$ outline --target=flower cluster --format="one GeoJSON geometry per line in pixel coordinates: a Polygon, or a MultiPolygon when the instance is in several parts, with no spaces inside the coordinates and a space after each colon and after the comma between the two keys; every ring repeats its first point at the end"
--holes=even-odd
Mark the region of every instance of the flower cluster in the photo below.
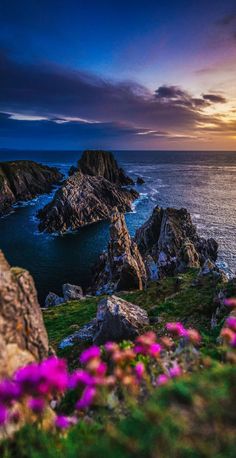
{"type": "MultiPolygon", "coordinates": [[[[51,357],[40,363],[34,363],[18,369],[11,379],[3,380],[0,384],[0,425],[4,425],[11,421],[18,422],[22,411],[17,407],[22,406],[36,419],[42,419],[45,411],[49,405],[53,406],[66,393],[71,390],[75,392],[77,400],[75,404],[75,414],[72,418],[61,415],[56,416],[54,423],[56,428],[62,430],[66,429],[80,417],[83,411],[87,411],[91,406],[108,405],[111,391],[113,399],[117,398],[118,404],[124,398],[126,393],[135,395],[134,399],[145,396],[150,390],[167,383],[172,379],[180,376],[187,370],[186,361],[179,359],[178,340],[184,339],[186,348],[191,349],[193,345],[198,345],[201,339],[199,333],[193,329],[187,329],[180,323],[168,323],[165,328],[173,337],[163,336],[158,343],[155,333],[150,331],[138,337],[134,343],[119,344],[112,342],[108,342],[101,348],[94,345],[82,352],[79,359],[79,368],[70,374],[66,362],[56,357],[51,357]],[[177,338],[177,342],[173,339],[177,338]]],[[[233,334],[236,330],[236,320],[228,319],[228,328],[233,334]]]]}
{"type": "MultiPolygon", "coordinates": [[[[226,319],[224,326],[221,332],[221,336],[224,342],[232,348],[236,348],[236,315],[234,310],[233,310],[232,314],[226,319]]],[[[230,298],[225,300],[225,305],[231,307],[229,308],[236,309],[236,299],[232,298],[230,298]]]]}

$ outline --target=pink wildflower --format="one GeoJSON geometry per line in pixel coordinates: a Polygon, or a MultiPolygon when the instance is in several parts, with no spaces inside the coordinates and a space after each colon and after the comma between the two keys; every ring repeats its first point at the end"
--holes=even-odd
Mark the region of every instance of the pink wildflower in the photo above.
{"type": "Polygon", "coordinates": [[[80,369],[76,371],[69,377],[69,380],[68,385],[69,389],[75,389],[80,384],[89,385],[93,385],[94,383],[94,377],[84,370],[82,369],[80,369]]]}
{"type": "Polygon", "coordinates": [[[171,378],[176,378],[180,376],[181,376],[182,372],[182,370],[180,366],[176,364],[176,365],[169,369],[169,374],[171,378]]]}
{"type": "Polygon", "coordinates": [[[157,378],[157,385],[160,385],[158,386],[166,384],[169,380],[169,377],[165,374],[160,374],[157,378]]]}
{"type": "Polygon", "coordinates": [[[96,394],[96,390],[95,387],[89,386],[87,386],[84,390],[80,399],[76,404],[76,408],[79,410],[87,408],[91,405],[93,401],[96,394]]]}
{"type": "Polygon", "coordinates": [[[168,332],[172,333],[174,336],[179,337],[183,337],[187,336],[187,332],[182,323],[178,322],[170,322],[166,324],[166,328],[168,332]]]}
{"type": "Polygon", "coordinates": [[[233,308],[236,307],[236,298],[226,298],[224,301],[224,305],[228,306],[233,308]]]}
{"type": "Polygon", "coordinates": [[[236,331],[236,317],[232,316],[231,316],[227,318],[226,323],[226,324],[231,330],[236,331]]]}
{"type": "Polygon", "coordinates": [[[8,405],[12,403],[12,401],[19,399],[19,398],[21,394],[21,390],[19,385],[9,380],[3,380],[0,384],[0,402],[8,405]]]}
{"type": "Polygon", "coordinates": [[[199,345],[201,341],[201,337],[198,331],[194,329],[188,329],[187,332],[187,336],[190,342],[194,344],[195,345],[199,345]]]}
{"type": "Polygon", "coordinates": [[[45,408],[45,403],[44,399],[40,398],[33,398],[28,401],[28,406],[35,414],[39,414],[42,413],[45,408]]]}
{"type": "Polygon", "coordinates": [[[154,357],[160,356],[159,355],[162,349],[161,345],[157,343],[152,343],[149,348],[148,351],[149,356],[154,357]]]}
{"type": "Polygon", "coordinates": [[[91,347],[87,349],[82,352],[80,358],[80,362],[83,364],[85,364],[92,359],[95,359],[100,357],[101,353],[100,348],[97,346],[91,346],[91,347]]]}
{"type": "Polygon", "coordinates": [[[6,423],[7,417],[7,410],[5,406],[1,404],[0,405],[0,426],[4,425],[5,421],[6,423]]]}
{"type": "Polygon", "coordinates": [[[134,370],[135,368],[135,373],[138,380],[140,381],[143,377],[145,373],[145,367],[143,363],[142,362],[138,362],[135,367],[134,370]]]}
{"type": "Polygon", "coordinates": [[[65,416],[60,415],[55,418],[55,426],[59,429],[66,429],[70,426],[70,422],[69,418],[68,418],[65,416]]]}

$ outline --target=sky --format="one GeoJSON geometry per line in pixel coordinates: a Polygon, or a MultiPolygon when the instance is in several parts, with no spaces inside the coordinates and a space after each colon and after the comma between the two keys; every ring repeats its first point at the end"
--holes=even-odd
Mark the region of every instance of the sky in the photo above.
{"type": "Polygon", "coordinates": [[[140,0],[92,0],[0,0],[0,148],[70,150],[90,148],[149,150],[236,150],[236,0],[180,0],[176,1],[140,0]]]}

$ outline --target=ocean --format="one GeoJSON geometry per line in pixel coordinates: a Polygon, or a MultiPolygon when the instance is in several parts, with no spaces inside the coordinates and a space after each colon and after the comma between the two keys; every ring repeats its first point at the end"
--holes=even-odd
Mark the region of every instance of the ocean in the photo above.
{"type": "MultiPolygon", "coordinates": [[[[147,220],[156,205],[179,208],[184,207],[191,213],[192,219],[202,236],[215,238],[219,244],[219,264],[230,276],[236,272],[236,152],[204,152],[118,151],[114,153],[119,163],[131,177],[143,176],[145,185],[135,187],[140,193],[140,198],[133,204],[133,212],[126,215],[127,224],[131,235],[135,235],[135,230],[147,220]]],[[[109,222],[103,222],[82,228],[73,233],[68,233],[62,236],[38,233],[36,212],[52,199],[54,191],[49,195],[42,195],[32,201],[17,205],[10,214],[0,219],[0,246],[11,265],[24,267],[30,271],[35,280],[41,306],[49,290],[61,295],[61,285],[67,282],[87,287],[91,280],[91,270],[102,251],[106,248],[109,237],[109,222]]],[[[45,152],[21,151],[0,151],[0,160],[29,159],[56,166],[66,175],[71,165],[76,163],[82,153],[73,151],[45,152]]]]}

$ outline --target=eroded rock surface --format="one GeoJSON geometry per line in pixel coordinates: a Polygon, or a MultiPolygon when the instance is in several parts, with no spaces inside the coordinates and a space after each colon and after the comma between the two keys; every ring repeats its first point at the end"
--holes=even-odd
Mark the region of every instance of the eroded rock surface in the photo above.
{"type": "Polygon", "coordinates": [[[11,206],[19,201],[29,200],[40,194],[48,192],[52,189],[52,185],[60,182],[62,175],[56,168],[36,163],[32,161],[22,160],[17,161],[5,162],[0,162],[0,215],[5,213],[9,210],[11,206]]]}
{"type": "Polygon", "coordinates": [[[103,220],[109,219],[111,215],[113,208],[116,207],[122,212],[126,212],[131,211],[132,202],[138,197],[138,193],[134,190],[123,189],[117,185],[100,176],[96,176],[85,175],[81,172],[77,172],[67,179],[62,186],[56,193],[52,201],[37,213],[40,220],[39,231],[46,231],[50,233],[54,232],[58,232],[62,233],[68,230],[74,230],[80,227],[103,220]]]}
{"type": "Polygon", "coordinates": [[[192,223],[190,215],[186,209],[162,208],[156,207],[147,222],[140,228],[136,231],[135,240],[146,264],[150,263],[150,256],[157,266],[157,274],[159,277],[167,275],[172,275],[178,272],[182,272],[190,267],[200,268],[208,258],[215,263],[217,256],[218,243],[213,239],[206,240],[198,235],[196,228],[192,223]]]}
{"type": "Polygon", "coordinates": [[[123,340],[132,340],[144,331],[145,326],[149,325],[149,319],[146,311],[139,307],[114,295],[113,295],[99,301],[96,318],[71,335],[64,339],[60,344],[61,349],[81,341],[87,341],[92,342],[98,345],[102,345],[108,341],[114,341],[119,342],[123,340]]]}
{"type": "Polygon", "coordinates": [[[146,269],[136,243],[130,237],[126,224],[124,215],[119,213],[117,209],[116,209],[111,216],[110,239],[107,252],[102,254],[98,265],[93,283],[93,291],[98,294],[101,294],[106,292],[110,293],[116,291],[137,289],[141,290],[145,287],[147,279],[146,269]]]}
{"type": "Polygon", "coordinates": [[[0,250],[0,377],[11,376],[17,368],[35,360],[40,360],[48,356],[49,347],[47,334],[44,325],[41,310],[38,301],[33,279],[27,271],[17,268],[11,268],[0,250]]]}
{"type": "Polygon", "coordinates": [[[116,184],[123,186],[128,185],[133,185],[134,181],[129,177],[125,173],[123,169],[119,167],[112,153],[106,151],[98,150],[85,150],[81,158],[78,162],[78,167],[80,171],[84,174],[95,176],[101,176],[105,178],[109,181],[116,184]]]}

